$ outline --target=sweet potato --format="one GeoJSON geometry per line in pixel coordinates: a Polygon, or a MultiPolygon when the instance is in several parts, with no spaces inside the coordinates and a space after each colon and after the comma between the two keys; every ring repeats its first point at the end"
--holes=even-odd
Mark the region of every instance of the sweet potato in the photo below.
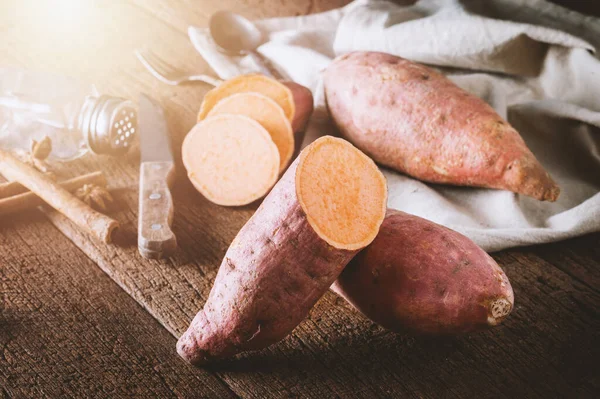
{"type": "Polygon", "coordinates": [[[225,113],[230,114],[243,115],[255,120],[261,124],[269,133],[279,152],[280,158],[280,172],[282,172],[288,165],[294,151],[294,136],[291,125],[280,106],[274,101],[268,97],[258,93],[252,92],[245,92],[231,95],[218,102],[209,112],[208,117],[225,113]]]}
{"type": "Polygon", "coordinates": [[[339,294],[370,319],[390,330],[432,334],[448,334],[470,332],[499,324],[512,310],[514,299],[512,288],[506,275],[493,259],[468,238],[454,231],[424,219],[390,209],[375,240],[349,263],[332,287],[335,292],[339,294]]]}
{"type": "Polygon", "coordinates": [[[421,180],[437,183],[504,189],[542,200],[556,201],[560,189],[530,151],[516,130],[505,121],[483,100],[462,90],[441,74],[429,68],[392,55],[374,52],[354,52],[339,57],[326,69],[324,80],[328,108],[342,135],[378,162],[421,180]]]}
{"type": "Polygon", "coordinates": [[[279,174],[280,162],[279,152],[266,129],[254,120],[242,115],[223,114],[210,117],[197,124],[187,135],[182,146],[182,159],[189,178],[198,191],[211,201],[220,205],[245,205],[263,197],[275,183],[279,174]]]}
{"type": "Polygon", "coordinates": [[[292,164],[255,213],[238,234],[227,251],[204,309],[197,314],[187,331],[179,340],[177,346],[178,353],[189,362],[199,365],[244,351],[260,349],[277,342],[289,334],[306,316],[315,303],[327,290],[353,256],[375,238],[385,214],[387,192],[384,178],[373,161],[345,140],[324,136],[308,146],[292,164]]]}
{"type": "Polygon", "coordinates": [[[291,124],[295,115],[295,106],[293,93],[286,85],[272,78],[258,74],[248,74],[239,76],[225,81],[207,93],[204,98],[198,116],[198,121],[203,120],[217,103],[223,99],[237,93],[254,92],[260,93],[272,99],[280,105],[291,124]]]}
{"type": "Polygon", "coordinates": [[[293,99],[295,106],[295,110],[294,117],[291,123],[295,138],[296,147],[298,148],[303,140],[305,131],[313,111],[314,105],[314,101],[312,93],[309,89],[304,86],[294,82],[288,81],[284,81],[283,84],[291,90],[293,99]]]}

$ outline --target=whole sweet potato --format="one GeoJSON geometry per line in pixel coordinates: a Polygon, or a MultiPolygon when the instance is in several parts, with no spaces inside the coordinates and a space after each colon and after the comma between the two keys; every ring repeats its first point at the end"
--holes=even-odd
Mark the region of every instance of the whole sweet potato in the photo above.
{"type": "Polygon", "coordinates": [[[530,151],[516,130],[505,121],[483,100],[462,90],[443,75],[425,66],[388,54],[373,52],[355,52],[338,57],[326,70],[324,78],[327,102],[331,114],[343,136],[352,142],[378,162],[419,179],[430,182],[504,189],[543,200],[555,201],[559,194],[559,188],[530,151]]]}
{"type": "Polygon", "coordinates": [[[345,140],[324,136],[308,146],[292,164],[252,217],[240,231],[226,253],[204,309],[197,314],[186,333],[178,341],[177,348],[180,355],[191,363],[199,365],[244,351],[263,348],[284,338],[303,320],[316,302],[327,290],[353,256],[374,239],[385,216],[387,193],[385,179],[373,161],[345,140]]]}
{"type": "Polygon", "coordinates": [[[375,240],[349,263],[332,287],[335,292],[339,294],[370,319],[390,330],[432,334],[449,334],[469,332],[497,325],[511,312],[514,302],[513,291],[507,276],[492,258],[468,238],[454,231],[424,219],[399,211],[389,210],[375,240]]]}

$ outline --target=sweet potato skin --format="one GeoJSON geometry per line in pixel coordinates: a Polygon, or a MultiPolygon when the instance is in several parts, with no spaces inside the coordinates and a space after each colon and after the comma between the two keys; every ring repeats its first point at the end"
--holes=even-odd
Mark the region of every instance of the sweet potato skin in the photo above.
{"type": "Polygon", "coordinates": [[[295,112],[294,117],[291,123],[292,124],[292,128],[295,134],[295,138],[297,142],[302,141],[303,137],[298,134],[304,134],[307,125],[314,108],[314,101],[312,93],[307,87],[291,81],[283,81],[282,83],[290,89],[292,93],[295,106],[295,112]]]}
{"type": "Polygon", "coordinates": [[[282,83],[288,87],[292,92],[295,105],[295,113],[292,122],[292,129],[294,133],[295,148],[293,157],[300,152],[308,124],[314,110],[314,98],[312,92],[307,87],[291,81],[283,81],[282,83]]]}
{"type": "Polygon", "coordinates": [[[394,331],[438,335],[464,333],[484,329],[499,323],[511,312],[514,302],[514,294],[507,276],[492,258],[468,238],[454,231],[424,219],[395,210],[389,210],[375,240],[351,261],[331,288],[369,318],[384,327],[394,331]]]}
{"type": "Polygon", "coordinates": [[[461,89],[444,76],[432,69],[389,54],[374,52],[355,52],[338,57],[326,70],[324,77],[326,96],[329,110],[342,135],[378,162],[424,181],[439,183],[504,189],[543,200],[555,201],[561,191],[527,147],[520,135],[485,102],[461,89]]]}
{"type": "Polygon", "coordinates": [[[200,365],[244,351],[264,348],[284,338],[307,316],[309,311],[330,286],[357,251],[346,250],[335,248],[320,238],[310,225],[296,195],[295,177],[299,159],[296,159],[255,213],[238,234],[227,251],[204,309],[197,314],[186,333],[178,340],[177,349],[180,355],[192,364],[200,365]]]}

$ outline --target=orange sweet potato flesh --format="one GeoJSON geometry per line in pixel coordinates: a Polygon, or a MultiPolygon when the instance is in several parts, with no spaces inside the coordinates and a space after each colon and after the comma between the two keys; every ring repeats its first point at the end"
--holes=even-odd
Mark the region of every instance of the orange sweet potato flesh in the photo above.
{"type": "Polygon", "coordinates": [[[384,177],[371,160],[345,140],[328,136],[319,139],[306,148],[293,163],[243,228],[239,232],[226,253],[205,306],[196,316],[177,344],[178,353],[186,360],[196,365],[201,365],[245,351],[264,348],[284,338],[305,318],[318,299],[322,296],[354,255],[374,239],[384,218],[387,194],[384,177]]]}
{"type": "Polygon", "coordinates": [[[294,120],[295,112],[295,105],[293,95],[290,89],[282,83],[272,78],[258,74],[250,74],[246,75],[241,75],[225,81],[207,93],[204,98],[198,116],[198,122],[207,117],[209,113],[216,104],[223,99],[233,94],[249,92],[255,92],[260,93],[272,99],[280,105],[290,123],[294,120]]]}
{"type": "Polygon", "coordinates": [[[376,239],[351,261],[331,288],[369,318],[384,327],[394,331],[439,335],[463,333],[480,330],[499,324],[512,310],[514,303],[513,291],[507,276],[492,258],[468,238],[454,231],[421,218],[395,210],[389,210],[376,239]]]}
{"type": "Polygon", "coordinates": [[[220,114],[208,118],[194,126],[184,140],[182,147],[182,159],[189,178],[198,191],[211,201],[220,205],[235,206],[248,204],[266,195],[276,181],[279,174],[280,160],[278,150],[266,129],[254,120],[242,115],[220,114]]]}
{"type": "Polygon", "coordinates": [[[429,68],[392,55],[375,52],[355,52],[338,57],[326,70],[324,80],[328,108],[342,135],[380,163],[424,181],[438,183],[503,189],[526,195],[540,200],[555,201],[559,196],[560,189],[530,151],[516,130],[505,121],[483,100],[462,90],[441,74],[429,68]]]}
{"type": "Polygon", "coordinates": [[[233,114],[246,116],[260,123],[269,133],[279,152],[280,158],[280,172],[282,172],[288,165],[294,151],[294,136],[291,125],[280,106],[275,101],[264,95],[253,92],[245,92],[231,95],[218,102],[209,113],[208,117],[221,114],[233,114]]]}

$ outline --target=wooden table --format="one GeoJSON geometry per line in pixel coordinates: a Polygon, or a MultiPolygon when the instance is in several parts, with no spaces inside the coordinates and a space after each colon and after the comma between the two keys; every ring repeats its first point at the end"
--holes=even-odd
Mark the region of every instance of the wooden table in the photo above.
{"type": "MultiPolygon", "coordinates": [[[[228,209],[210,204],[194,191],[179,167],[174,193],[177,209],[174,226],[181,248],[175,258],[162,262],[141,260],[135,248],[138,158],[134,152],[122,160],[88,157],[58,171],[65,176],[102,168],[115,189],[117,204],[112,214],[123,224],[123,233],[115,246],[107,247],[87,237],[55,213],[36,211],[0,222],[0,396],[20,398],[57,397],[368,397],[597,397],[600,393],[598,362],[600,355],[600,233],[550,245],[499,252],[493,255],[509,276],[516,294],[516,308],[505,324],[488,332],[456,338],[433,339],[388,333],[359,315],[333,294],[327,293],[305,321],[282,343],[260,352],[240,357],[211,369],[196,369],[181,361],[175,352],[176,338],[205,300],[227,245],[254,208],[228,209]]],[[[253,18],[317,12],[344,4],[345,0],[299,0],[292,2],[273,0],[216,1],[156,0],[64,1],[49,7],[35,0],[0,2],[0,62],[60,72],[96,82],[102,92],[134,98],[140,90],[151,94],[165,105],[175,149],[194,122],[201,99],[208,88],[200,85],[171,88],[153,79],[134,58],[132,50],[146,45],[190,69],[209,70],[186,40],[187,25],[205,25],[210,14],[219,9],[233,9],[253,18]]]]}

